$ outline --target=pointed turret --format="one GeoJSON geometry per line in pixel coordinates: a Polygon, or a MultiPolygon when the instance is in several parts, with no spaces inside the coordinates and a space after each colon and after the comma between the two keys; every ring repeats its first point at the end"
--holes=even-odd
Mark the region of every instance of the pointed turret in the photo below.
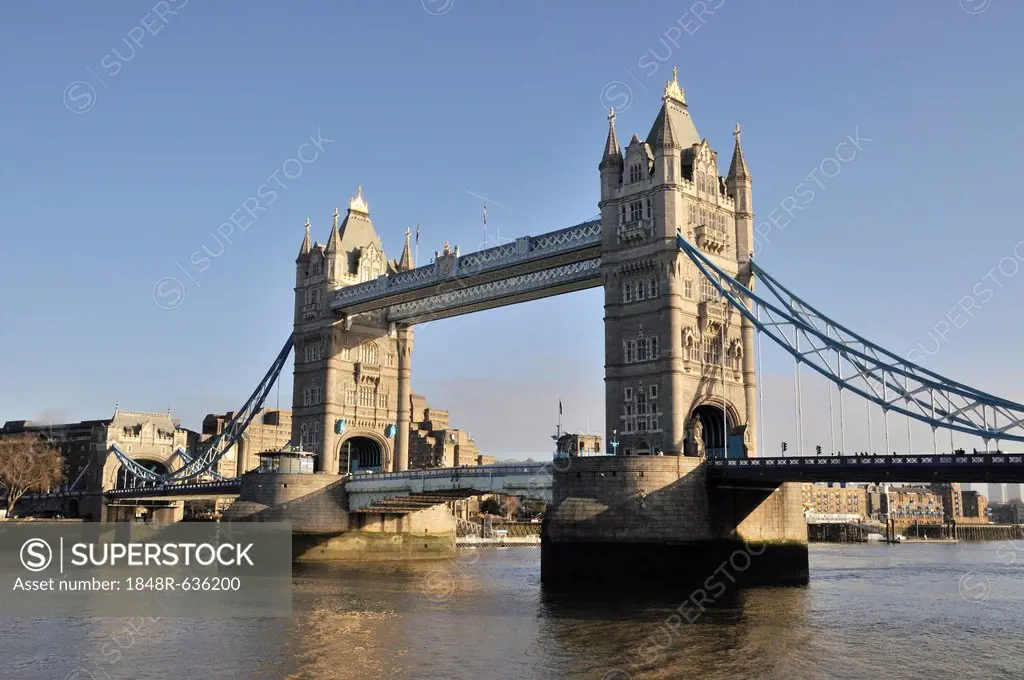
{"type": "Polygon", "coordinates": [[[340,216],[335,211],[334,224],[327,251],[329,276],[334,280],[342,281],[347,276],[359,276],[366,280],[377,277],[388,269],[389,262],[384,255],[383,246],[370,218],[368,205],[359,186],[356,195],[350,199],[346,215],[339,225],[338,221],[340,216]]]}
{"type": "Polygon", "coordinates": [[[678,84],[678,70],[673,67],[673,79],[666,82],[663,98],[663,105],[647,137],[647,143],[654,149],[661,148],[661,144],[671,142],[674,146],[668,148],[686,149],[700,142],[701,139],[689,114],[683,89],[678,84]]]}
{"type": "Polygon", "coordinates": [[[623,166],[623,159],[621,149],[617,137],[615,126],[615,113],[614,107],[609,110],[608,118],[609,124],[609,130],[602,159],[599,165],[599,169],[611,168],[615,167],[620,168],[623,166]]]}
{"type": "Polygon", "coordinates": [[[661,125],[658,130],[654,146],[655,149],[682,149],[673,127],[672,116],[668,115],[664,115],[664,107],[660,117],[661,125]]]}
{"type": "Polygon", "coordinates": [[[337,208],[335,208],[333,215],[332,229],[326,245],[326,252],[331,253],[336,252],[340,238],[339,229],[339,212],[337,208]]]}
{"type": "Polygon", "coordinates": [[[727,177],[727,181],[744,180],[750,181],[750,175],[741,146],[741,129],[738,122],[733,133],[736,138],[734,152],[727,177]]]}
{"type": "Polygon", "coordinates": [[[309,219],[307,218],[305,225],[305,232],[303,241],[298,255],[297,262],[300,261],[309,255],[311,251],[310,230],[311,224],[309,219]]]}
{"type": "Polygon", "coordinates": [[[394,262],[394,266],[397,271],[407,271],[413,269],[414,265],[411,248],[411,230],[407,227],[405,235],[405,242],[403,250],[399,259],[394,262]]]}

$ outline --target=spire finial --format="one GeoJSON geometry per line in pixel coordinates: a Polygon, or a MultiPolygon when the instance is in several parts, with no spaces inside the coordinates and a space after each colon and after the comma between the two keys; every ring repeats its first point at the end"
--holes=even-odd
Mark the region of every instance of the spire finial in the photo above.
{"type": "Polygon", "coordinates": [[[304,226],[306,235],[308,236],[310,232],[311,225],[311,221],[307,216],[304,226]]]}
{"type": "Polygon", "coordinates": [[[333,214],[333,228],[337,228],[339,224],[339,212],[338,208],[335,208],[333,214]]]}
{"type": "Polygon", "coordinates": [[[665,100],[672,99],[677,102],[686,105],[684,92],[678,83],[678,70],[674,65],[672,73],[672,80],[666,82],[663,98],[665,100]]]}
{"type": "Polygon", "coordinates": [[[736,144],[739,145],[741,140],[741,128],[740,123],[736,122],[735,127],[733,134],[736,140],[736,144]]]}
{"type": "Polygon", "coordinates": [[[357,188],[357,195],[350,200],[349,210],[367,214],[369,213],[367,204],[362,195],[362,188],[360,184],[357,188]]]}
{"type": "Polygon", "coordinates": [[[610,107],[608,115],[608,119],[613,125],[615,120],[616,116],[614,107],[610,107]]]}

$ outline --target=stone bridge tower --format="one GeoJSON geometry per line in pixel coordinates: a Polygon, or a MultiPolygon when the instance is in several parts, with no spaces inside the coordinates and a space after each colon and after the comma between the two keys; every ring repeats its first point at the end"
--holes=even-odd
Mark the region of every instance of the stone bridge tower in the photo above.
{"type": "Polygon", "coordinates": [[[720,452],[725,441],[733,455],[745,449],[756,456],[756,394],[753,326],[730,308],[676,244],[677,230],[727,272],[749,284],[749,263],[753,246],[753,222],[750,175],[742,152],[738,124],[733,158],[727,177],[719,176],[718,154],[698,135],[674,69],[672,80],[666,83],[662,107],[645,141],[633,135],[623,155],[615,129],[614,109],[609,115],[608,138],[599,168],[601,177],[602,264],[605,295],[606,394],[607,440],[619,455],[699,455],[720,452]]]}
{"type": "Polygon", "coordinates": [[[388,470],[406,467],[396,459],[404,432],[407,451],[410,408],[409,365],[412,343],[412,328],[392,328],[384,318],[385,311],[365,313],[348,322],[334,319],[328,297],[339,288],[371,280],[385,274],[413,268],[408,231],[400,260],[388,261],[359,188],[340,226],[338,210],[334,212],[332,227],[326,245],[310,242],[310,225],[307,219],[305,236],[296,263],[294,330],[295,361],[293,403],[292,443],[317,454],[317,470],[334,474],[352,469],[388,470]]]}

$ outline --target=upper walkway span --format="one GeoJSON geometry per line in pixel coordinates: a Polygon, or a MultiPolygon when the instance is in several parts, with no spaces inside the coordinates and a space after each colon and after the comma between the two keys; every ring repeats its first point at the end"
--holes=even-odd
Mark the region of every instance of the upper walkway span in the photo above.
{"type": "Polygon", "coordinates": [[[330,304],[334,313],[348,317],[385,308],[388,322],[415,324],[598,286],[601,282],[600,276],[602,228],[599,220],[591,220],[574,226],[535,236],[523,236],[510,243],[463,255],[449,252],[438,255],[432,263],[409,270],[381,276],[373,280],[339,289],[330,304]]]}

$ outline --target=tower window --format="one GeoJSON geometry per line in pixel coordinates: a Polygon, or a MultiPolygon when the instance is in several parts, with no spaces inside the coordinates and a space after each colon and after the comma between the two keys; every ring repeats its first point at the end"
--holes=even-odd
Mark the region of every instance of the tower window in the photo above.
{"type": "Polygon", "coordinates": [[[719,300],[721,296],[712,283],[705,277],[701,279],[701,302],[715,301],[719,300]]]}
{"type": "Polygon", "coordinates": [[[637,163],[630,166],[629,177],[630,183],[634,183],[639,182],[642,178],[641,169],[641,165],[637,163]]]}
{"type": "Polygon", "coordinates": [[[707,365],[718,365],[721,357],[721,345],[717,338],[706,338],[704,341],[704,363],[707,365]]]}
{"type": "Polygon", "coordinates": [[[651,219],[653,215],[653,201],[649,196],[646,200],[646,215],[647,219],[651,219]]]}
{"type": "Polygon", "coordinates": [[[624,390],[624,401],[628,402],[632,401],[633,397],[633,388],[627,386],[624,390]]]}
{"type": "Polygon", "coordinates": [[[654,298],[658,296],[658,282],[656,277],[647,280],[647,298],[654,298]]]}
{"type": "Polygon", "coordinates": [[[642,204],[639,200],[634,202],[630,203],[630,221],[639,221],[642,217],[642,204]]]}
{"type": "Polygon", "coordinates": [[[650,385],[649,392],[650,390],[650,397],[652,400],[657,399],[658,395],[658,386],[656,385],[650,385]]]}
{"type": "Polygon", "coordinates": [[[376,345],[372,342],[368,342],[360,345],[360,362],[370,365],[376,365],[378,362],[378,350],[376,345]]]}
{"type": "Polygon", "coordinates": [[[693,298],[693,280],[688,278],[684,280],[684,295],[688,300],[693,298]]]}

